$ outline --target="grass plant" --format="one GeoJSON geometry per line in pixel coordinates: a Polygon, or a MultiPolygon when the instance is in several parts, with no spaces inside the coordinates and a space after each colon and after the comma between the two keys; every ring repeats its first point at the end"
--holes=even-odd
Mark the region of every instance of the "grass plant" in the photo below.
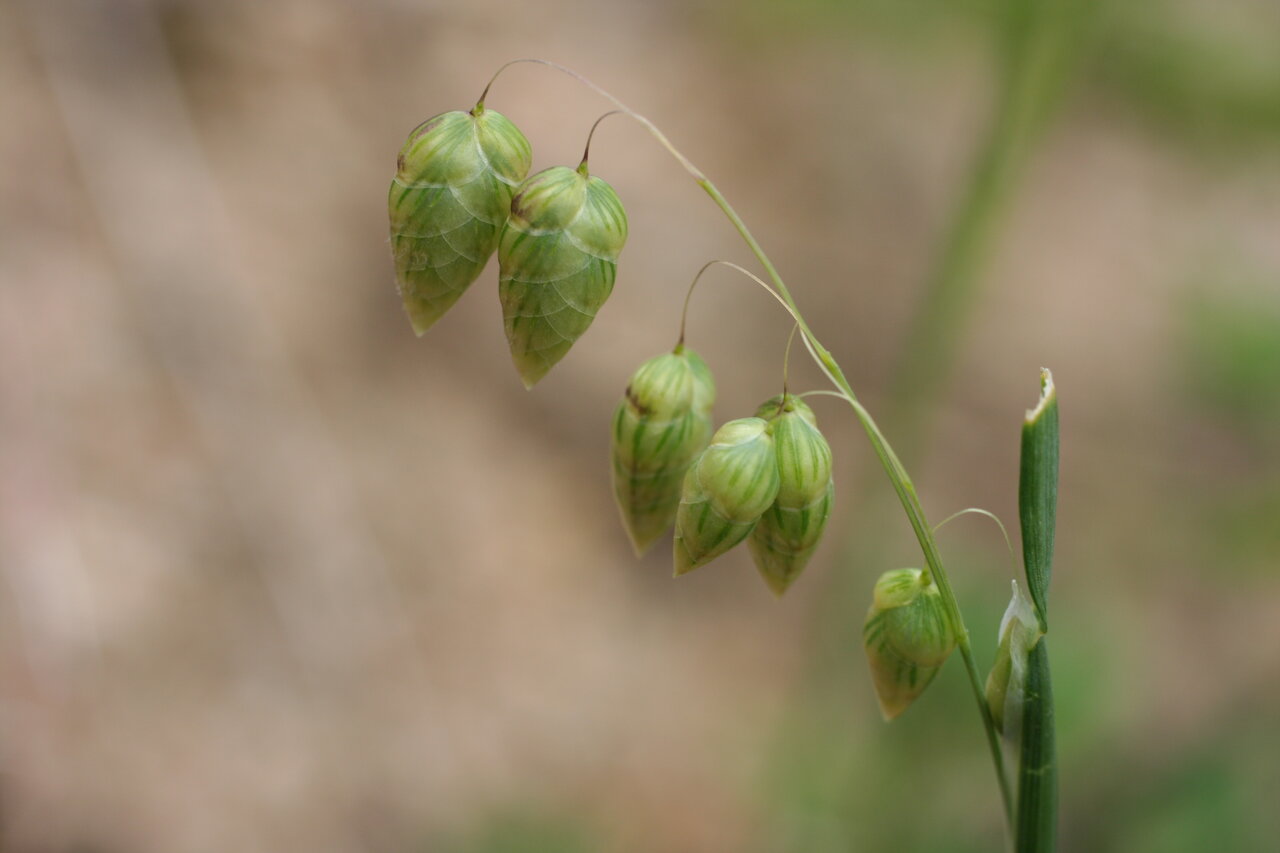
{"type": "MultiPolygon", "coordinates": [[[[885,719],[896,717],[920,696],[954,649],[959,652],[988,746],[1009,838],[1020,853],[1052,850],[1056,823],[1056,767],[1052,696],[1045,636],[1057,490],[1058,438],[1056,389],[1047,369],[1041,376],[1041,397],[1024,422],[1019,496],[1026,592],[1018,586],[1001,630],[1000,655],[984,686],[974,657],[971,639],[931,524],[904,464],[804,314],[782,276],[738,212],[709,178],[675,147],[655,124],[574,71],[544,60],[514,60],[498,70],[471,111],[442,113],[415,128],[400,155],[389,198],[393,252],[406,311],[420,335],[476,280],[492,253],[498,252],[504,322],[514,364],[530,389],[569,352],[609,296],[629,227],[617,192],[589,170],[590,140],[578,167],[556,166],[527,178],[529,144],[512,124],[485,105],[493,81],[511,64],[532,62],[555,68],[580,80],[642,126],[673,156],[730,222],[760,266],[763,276],[747,273],[780,302],[802,345],[832,386],[819,391],[844,401],[862,428],[918,541],[923,566],[886,572],[877,584],[863,637],[885,719]],[[1014,753],[1006,767],[1006,744],[1014,753]]],[[[779,596],[796,580],[823,533],[831,507],[831,452],[807,403],[787,392],[762,404],[754,415],[729,421],[708,437],[714,386],[706,365],[686,348],[683,328],[672,353],[650,360],[632,378],[614,421],[614,488],[633,543],[640,551],[674,525],[673,562],[677,577],[748,541],[761,575],[779,596]]],[[[973,267],[968,255],[946,262],[965,272],[973,267]]]]}

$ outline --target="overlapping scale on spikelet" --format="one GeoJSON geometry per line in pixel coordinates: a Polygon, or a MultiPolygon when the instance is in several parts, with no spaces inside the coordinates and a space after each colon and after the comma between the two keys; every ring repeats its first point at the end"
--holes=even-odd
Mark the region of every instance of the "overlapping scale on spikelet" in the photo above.
{"type": "Polygon", "coordinates": [[[434,116],[414,130],[399,154],[397,172],[390,188],[388,201],[392,249],[399,291],[416,334],[421,335],[452,306],[480,274],[495,250],[517,186],[526,176],[531,164],[531,148],[526,138],[508,119],[493,110],[479,109],[475,113],[454,111],[434,116]]]}
{"type": "Polygon", "coordinates": [[[645,362],[634,374],[614,415],[612,437],[613,479],[616,500],[637,555],[642,554],[672,525],[680,501],[682,481],[691,463],[707,444],[713,429],[710,414],[716,391],[709,369],[697,354],[683,346],[645,362]]]}
{"type": "Polygon", "coordinates": [[[606,182],[580,169],[556,166],[533,175],[521,185],[512,201],[510,217],[499,238],[500,293],[506,333],[513,361],[526,387],[532,387],[567,353],[575,341],[585,332],[610,294],[616,277],[616,263],[627,237],[627,218],[617,195],[606,182]]]}
{"type": "Polygon", "coordinates": [[[749,547],[760,574],[775,594],[782,595],[801,572],[816,549],[824,531],[833,504],[832,456],[828,443],[818,430],[813,412],[804,401],[792,395],[780,395],[764,403],[755,414],[768,422],[773,439],[779,472],[778,496],[749,535],[749,547]]]}
{"type": "Polygon", "coordinates": [[[863,640],[882,714],[887,721],[901,714],[927,687],[954,649],[955,641],[937,585],[927,582],[920,569],[900,569],[884,573],[875,585],[874,599],[863,628],[863,640]]]}
{"type": "Polygon", "coordinates": [[[700,567],[744,540],[775,499],[779,488],[778,468],[774,453],[774,443],[765,420],[753,417],[730,421],[718,429],[709,445],[691,466],[685,477],[677,513],[673,553],[676,576],[700,567]]]}

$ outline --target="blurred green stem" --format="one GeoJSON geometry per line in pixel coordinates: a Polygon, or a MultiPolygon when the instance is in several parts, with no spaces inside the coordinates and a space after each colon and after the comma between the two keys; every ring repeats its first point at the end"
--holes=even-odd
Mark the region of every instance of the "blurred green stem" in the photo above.
{"type": "Polygon", "coordinates": [[[999,226],[1032,151],[1062,98],[1093,0],[1008,0],[1002,5],[999,26],[999,56],[998,103],[975,157],[966,185],[950,220],[903,347],[892,388],[887,421],[909,455],[918,449],[928,412],[945,382],[977,296],[981,273],[993,247],[999,226]]]}

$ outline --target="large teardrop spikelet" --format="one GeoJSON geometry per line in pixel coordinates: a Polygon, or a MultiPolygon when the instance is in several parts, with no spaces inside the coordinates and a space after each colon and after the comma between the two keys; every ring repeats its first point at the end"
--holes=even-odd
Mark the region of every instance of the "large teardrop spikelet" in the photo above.
{"type": "Polygon", "coordinates": [[[752,417],[730,421],[719,428],[707,448],[690,467],[682,485],[681,499],[677,512],[673,556],[677,576],[704,565],[743,541],[776,498],[779,488],[779,476],[773,443],[766,421],[752,417]]]}
{"type": "Polygon", "coordinates": [[[884,573],[875,584],[873,601],[864,624],[863,640],[880,706],[885,719],[890,720],[902,713],[929,685],[955,647],[955,640],[939,590],[919,568],[894,570],[884,573]]]}
{"type": "Polygon", "coordinates": [[[682,480],[691,463],[707,444],[712,432],[711,410],[715,395],[714,380],[704,361],[695,352],[683,346],[645,362],[634,374],[614,415],[612,440],[614,494],[637,556],[642,554],[672,525],[680,500],[682,480]]]}
{"type": "Polygon", "coordinates": [[[414,130],[399,154],[397,172],[389,191],[390,233],[398,286],[413,329],[420,336],[447,311],[478,277],[497,246],[501,230],[508,217],[512,197],[531,166],[531,145],[509,119],[494,111],[478,107],[473,112],[451,111],[432,117],[414,130]]]}
{"type": "Polygon", "coordinates": [[[505,328],[513,361],[526,387],[531,388],[568,352],[574,342],[585,332],[612,291],[616,275],[616,263],[629,232],[626,214],[614,190],[603,180],[588,174],[585,161],[577,170],[558,165],[537,173],[522,183],[512,201],[510,215],[499,239],[500,293],[505,328]]]}
{"type": "Polygon", "coordinates": [[[761,406],[755,415],[769,422],[779,470],[780,486],[775,500],[752,531],[748,543],[757,568],[771,590],[780,597],[799,575],[816,549],[825,528],[833,502],[832,454],[829,445],[818,430],[814,413],[804,401],[788,393],[774,397],[761,406]]]}

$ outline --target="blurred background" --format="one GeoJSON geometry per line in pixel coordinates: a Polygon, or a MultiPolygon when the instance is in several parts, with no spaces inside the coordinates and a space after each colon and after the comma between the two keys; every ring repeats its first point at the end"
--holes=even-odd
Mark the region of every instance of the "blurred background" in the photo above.
{"type": "MultiPolygon", "coordinates": [[[[772,598],[742,549],[675,583],[665,543],[637,562],[610,502],[608,424],[630,371],[674,342],[685,286],[706,259],[751,260],[706,196],[637,125],[615,117],[596,134],[591,163],[627,203],[632,228],[612,300],[562,364],[530,394],[508,363],[491,269],[428,335],[416,340],[398,304],[387,243],[385,193],[406,134],[431,114],[471,106],[496,67],[513,57],[542,56],[581,71],[660,124],[741,211],[906,462],[932,520],[980,505],[1016,527],[1018,432],[1045,364],[1058,380],[1064,445],[1052,626],[1064,851],[1270,851],[1280,830],[1280,6],[1272,0],[919,0],[416,2],[409,0],[0,0],[0,849],[22,853],[243,850],[763,853],[999,850],[999,806],[981,730],[958,660],[899,721],[880,722],[858,635],[876,576],[921,561],[909,528],[851,415],[829,399],[814,404],[837,456],[837,510],[822,549],[785,600],[772,598]]],[[[708,274],[693,300],[688,337],[717,373],[719,421],[743,415],[778,390],[788,321],[757,288],[721,269],[708,274]]],[[[603,99],[551,69],[520,64],[503,73],[488,99],[532,139],[535,169],[576,160],[603,99]]],[[[985,670],[1015,568],[997,528],[971,515],[942,528],[940,538],[985,670]]],[[[793,358],[792,387],[822,387],[813,367],[793,358]]]]}

